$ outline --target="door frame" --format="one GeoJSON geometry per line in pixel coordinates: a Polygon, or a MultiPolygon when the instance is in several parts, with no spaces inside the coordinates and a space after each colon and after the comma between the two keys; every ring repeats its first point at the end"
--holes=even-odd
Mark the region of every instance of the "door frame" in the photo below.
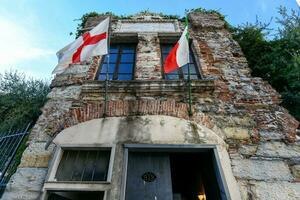
{"type": "Polygon", "coordinates": [[[219,187],[222,192],[223,199],[230,200],[232,199],[230,195],[227,182],[226,182],[224,173],[221,164],[218,151],[217,149],[217,145],[199,144],[124,144],[124,158],[122,170],[122,174],[121,191],[120,200],[125,200],[126,192],[127,173],[128,159],[129,152],[207,152],[211,151],[213,154],[213,163],[215,170],[217,180],[219,187]]]}

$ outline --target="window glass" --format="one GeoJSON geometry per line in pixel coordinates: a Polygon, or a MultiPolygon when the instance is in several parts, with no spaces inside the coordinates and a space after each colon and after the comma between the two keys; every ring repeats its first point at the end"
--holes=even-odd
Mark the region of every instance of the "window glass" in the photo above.
{"type": "Polygon", "coordinates": [[[121,63],[127,63],[125,62],[130,63],[134,62],[134,54],[123,54],[121,57],[121,63]]]}
{"type": "Polygon", "coordinates": [[[165,75],[167,80],[178,80],[179,79],[179,75],[178,70],[174,70],[173,72],[166,74],[165,75]]]}
{"type": "Polygon", "coordinates": [[[162,52],[168,54],[171,50],[173,46],[171,45],[162,45],[162,52]]]}
{"type": "Polygon", "coordinates": [[[135,63],[135,53],[136,45],[128,44],[122,44],[118,45],[111,45],[110,50],[110,54],[109,67],[108,64],[107,55],[104,59],[100,68],[100,72],[98,76],[98,80],[106,80],[106,69],[108,66],[109,70],[109,80],[132,80],[133,76],[133,72],[135,63]]]}
{"type": "Polygon", "coordinates": [[[118,46],[111,45],[110,48],[109,52],[112,53],[118,53],[119,49],[118,46]]]}
{"type": "Polygon", "coordinates": [[[132,80],[132,74],[119,74],[118,79],[119,80],[132,80]]]}
{"type": "Polygon", "coordinates": [[[132,64],[120,64],[119,67],[119,74],[126,73],[131,74],[132,72],[132,64]]]}
{"type": "MultiPolygon", "coordinates": [[[[106,74],[99,74],[98,79],[99,80],[106,80],[106,74]]],[[[113,80],[113,74],[108,74],[109,79],[107,80],[113,80]]]]}
{"type": "Polygon", "coordinates": [[[64,150],[63,155],[57,170],[55,177],[57,181],[83,181],[81,182],[88,181],[106,181],[107,177],[109,163],[110,155],[110,150],[64,150]]]}
{"type": "Polygon", "coordinates": [[[135,47],[131,45],[132,46],[128,46],[124,45],[122,47],[122,53],[135,53],[135,47]]]}
{"type": "MultiPolygon", "coordinates": [[[[115,64],[109,64],[108,73],[114,73],[115,69],[115,64]]],[[[107,64],[103,64],[101,69],[101,73],[104,74],[105,74],[108,66],[107,64]]]]}
{"type": "MultiPolygon", "coordinates": [[[[116,63],[117,62],[118,54],[112,54],[111,52],[109,60],[110,63],[116,63]]],[[[105,56],[104,62],[102,63],[107,63],[108,61],[108,56],[105,56]]]]}
{"type": "MultiPolygon", "coordinates": [[[[165,79],[169,80],[188,79],[188,65],[186,65],[179,68],[179,69],[167,74],[165,74],[165,79]]],[[[199,71],[195,63],[194,58],[192,54],[193,53],[191,49],[190,50],[190,61],[189,65],[190,69],[190,78],[193,79],[199,79],[200,77],[199,71]]],[[[170,44],[161,44],[162,58],[163,64],[162,62],[162,67],[169,53],[172,49],[174,45],[170,44]]]]}

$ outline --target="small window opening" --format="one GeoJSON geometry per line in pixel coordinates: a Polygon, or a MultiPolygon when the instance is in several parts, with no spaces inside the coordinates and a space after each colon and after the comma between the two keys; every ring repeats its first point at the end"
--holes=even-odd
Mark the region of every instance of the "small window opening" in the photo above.
{"type": "Polygon", "coordinates": [[[110,150],[106,150],[64,150],[63,155],[57,170],[55,178],[58,181],[82,181],[80,182],[89,181],[106,181],[107,179],[110,155],[110,150]]]}

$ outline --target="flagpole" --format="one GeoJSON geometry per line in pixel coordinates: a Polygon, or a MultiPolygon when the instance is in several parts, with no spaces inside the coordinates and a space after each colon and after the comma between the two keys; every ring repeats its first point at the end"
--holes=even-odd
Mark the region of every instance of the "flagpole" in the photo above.
{"type": "Polygon", "coordinates": [[[103,116],[106,117],[107,115],[108,96],[109,77],[109,73],[110,57],[110,30],[111,20],[111,16],[109,16],[109,20],[108,37],[108,54],[106,55],[107,57],[106,73],[105,86],[105,94],[104,111],[103,116]]]}
{"type": "MultiPolygon", "coordinates": [[[[188,59],[189,63],[188,61],[188,99],[189,107],[188,112],[189,116],[192,116],[193,112],[192,114],[192,102],[191,93],[192,93],[191,89],[191,85],[190,70],[190,55],[187,56],[189,56],[188,59]]],[[[188,18],[186,15],[185,22],[187,29],[188,31],[188,18]]],[[[188,33],[187,38],[189,41],[189,35],[188,33]]]]}
{"type": "Polygon", "coordinates": [[[188,110],[189,116],[192,116],[193,112],[192,114],[192,106],[191,91],[191,86],[190,71],[190,65],[188,62],[188,92],[189,106],[189,112],[188,110]]]}

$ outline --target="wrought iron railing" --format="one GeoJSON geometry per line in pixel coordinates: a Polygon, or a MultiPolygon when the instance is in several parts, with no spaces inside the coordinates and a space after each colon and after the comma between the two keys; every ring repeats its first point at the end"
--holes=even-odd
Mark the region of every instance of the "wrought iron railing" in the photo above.
{"type": "Polygon", "coordinates": [[[10,178],[15,171],[19,163],[20,158],[17,156],[19,152],[20,148],[24,142],[24,140],[28,134],[28,132],[30,126],[30,122],[25,128],[13,131],[10,131],[6,133],[0,133],[0,199],[10,178]]]}

